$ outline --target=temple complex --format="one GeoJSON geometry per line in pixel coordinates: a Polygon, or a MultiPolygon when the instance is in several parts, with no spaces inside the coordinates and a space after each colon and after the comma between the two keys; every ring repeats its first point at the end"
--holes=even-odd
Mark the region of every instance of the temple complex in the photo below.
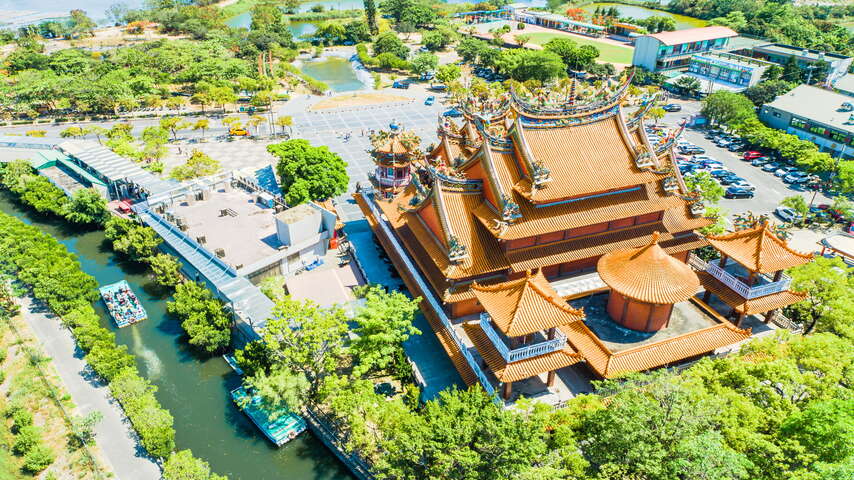
{"type": "MultiPolygon", "coordinates": [[[[464,113],[462,124],[440,117],[437,144],[429,147],[423,157],[413,152],[419,148],[410,133],[394,130],[377,137],[373,154],[377,164],[375,190],[363,189],[354,196],[411,293],[424,297],[423,311],[462,377],[510,400],[516,395],[564,396],[573,389],[561,372],[580,368],[597,378],[679,363],[750,338],[751,328],[742,329],[696,297],[703,287],[713,290],[705,269],[698,273],[688,263],[690,251],[712,243],[724,256],[750,268],[737,241],[726,235],[707,240],[695,231],[710,224],[698,195],[688,191],[673,159],[672,147],[681,130],[674,131],[658,144],[651,143],[643,128],[643,118],[655,99],[647,97],[631,115],[624,111],[629,76],[599,89],[573,81],[549,89],[528,90],[521,86],[505,94],[468,98],[459,107],[464,113]]],[[[788,267],[795,257],[774,261],[762,259],[752,278],[788,267]]],[[[786,249],[772,241],[766,256],[776,258],[786,249]]],[[[737,302],[731,306],[744,316],[759,311],[737,302]]],[[[783,298],[761,304],[775,309],[785,304],[783,298]]],[[[712,291],[725,302],[730,298],[721,290],[712,291]]]]}

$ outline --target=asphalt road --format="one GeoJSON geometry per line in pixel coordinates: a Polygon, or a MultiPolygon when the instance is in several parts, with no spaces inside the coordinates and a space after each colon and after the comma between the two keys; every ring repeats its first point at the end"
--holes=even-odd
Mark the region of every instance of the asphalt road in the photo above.
{"type": "MultiPolygon", "coordinates": [[[[793,186],[785,183],[779,178],[768,172],[763,172],[759,167],[755,167],[740,159],[741,152],[734,153],[714,145],[711,141],[704,138],[705,130],[687,128],[681,138],[702,147],[706,150],[705,154],[723,163],[727,169],[735,173],[756,187],[756,196],[751,199],[722,199],[719,205],[728,211],[731,217],[736,214],[751,211],[758,214],[773,212],[784,198],[795,195],[802,195],[809,203],[813,195],[813,191],[806,191],[802,186],[793,186]]],[[[681,112],[669,113],[662,119],[661,124],[676,125],[684,119],[699,112],[701,104],[697,101],[690,101],[673,100],[684,107],[681,112]]],[[[815,204],[833,202],[820,193],[815,196],[815,204]]]]}

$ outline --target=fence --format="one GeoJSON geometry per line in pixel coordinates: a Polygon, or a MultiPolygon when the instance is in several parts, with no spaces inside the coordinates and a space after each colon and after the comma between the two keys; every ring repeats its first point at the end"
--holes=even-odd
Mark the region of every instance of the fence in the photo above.
{"type": "Polygon", "coordinates": [[[514,349],[509,349],[492,326],[490,318],[488,314],[482,313],[480,316],[480,324],[481,328],[494,345],[507,363],[513,362],[557,351],[565,347],[567,342],[565,335],[559,330],[555,329],[556,338],[546,341],[514,349]]]}
{"type": "Polygon", "coordinates": [[[370,466],[361,456],[356,453],[347,453],[344,447],[346,443],[346,439],[342,437],[335,421],[329,418],[324,414],[312,406],[306,406],[303,416],[312,432],[319,439],[332,451],[341,462],[345,464],[354,476],[360,480],[373,480],[376,478],[370,466]]]}

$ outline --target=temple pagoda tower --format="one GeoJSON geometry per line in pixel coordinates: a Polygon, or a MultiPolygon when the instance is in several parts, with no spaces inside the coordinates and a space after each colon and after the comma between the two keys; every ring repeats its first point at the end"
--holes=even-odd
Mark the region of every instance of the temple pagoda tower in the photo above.
{"type": "Polygon", "coordinates": [[[736,325],[740,326],[745,316],[763,314],[767,323],[778,309],[804,300],[808,294],[789,291],[791,280],[783,270],[812,261],[813,255],[795,251],[774,232],[767,219],[758,222],[755,226],[723,235],[706,237],[708,241],[720,254],[720,259],[706,263],[696,259],[692,263],[701,270],[698,275],[703,286],[706,290],[702,301],[708,302],[713,294],[732,308],[731,315],[735,320],[736,325]]]}
{"type": "Polygon", "coordinates": [[[419,149],[420,138],[410,131],[404,131],[399,125],[392,123],[388,131],[380,131],[371,137],[372,147],[371,154],[376,165],[374,176],[375,185],[385,198],[389,198],[402,191],[411,182],[411,171],[412,163],[423,156],[419,149]]]}
{"type": "Polygon", "coordinates": [[[584,312],[568,305],[554,290],[540,270],[536,274],[527,271],[525,276],[519,279],[489,286],[472,283],[473,293],[486,311],[480,315],[479,321],[465,324],[464,328],[480,354],[502,386],[502,396],[505,400],[511,397],[512,383],[547,373],[546,385],[550,387],[554,384],[556,370],[579,362],[583,359],[567,342],[566,336],[557,328],[584,320],[584,312]]]}
{"type": "Polygon", "coordinates": [[[674,304],[687,300],[699,291],[700,282],[694,271],[686,264],[666,253],[659,245],[660,232],[654,232],[649,243],[643,247],[617,250],[604,255],[598,261],[597,269],[601,280],[611,288],[607,306],[607,312],[613,321],[627,328],[647,332],[654,332],[667,327],[674,304]]]}

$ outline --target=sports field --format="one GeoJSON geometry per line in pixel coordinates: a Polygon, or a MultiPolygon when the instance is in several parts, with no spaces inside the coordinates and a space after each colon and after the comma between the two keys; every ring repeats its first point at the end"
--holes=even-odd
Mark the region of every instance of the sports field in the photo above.
{"type": "Polygon", "coordinates": [[[633,48],[616,45],[581,36],[558,33],[539,32],[529,33],[531,38],[530,43],[542,45],[555,38],[567,38],[581,45],[591,45],[595,47],[600,51],[600,56],[596,59],[603,62],[626,64],[631,64],[633,53],[633,48]]]}

